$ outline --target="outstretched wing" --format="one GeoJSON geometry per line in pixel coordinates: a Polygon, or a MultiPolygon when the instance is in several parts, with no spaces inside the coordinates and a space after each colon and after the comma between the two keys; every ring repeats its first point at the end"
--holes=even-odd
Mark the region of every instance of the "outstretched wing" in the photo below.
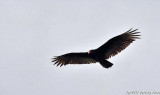
{"type": "Polygon", "coordinates": [[[123,50],[128,46],[134,41],[136,40],[134,39],[139,39],[139,36],[141,36],[137,34],[141,32],[135,32],[139,29],[132,30],[132,28],[126,32],[111,39],[104,44],[98,48],[97,47],[98,52],[99,50],[103,56],[104,55],[106,59],[107,59],[117,54],[123,50]]]}
{"type": "Polygon", "coordinates": [[[64,65],[71,64],[85,64],[96,63],[96,61],[89,56],[87,52],[83,52],[85,53],[70,53],[55,57],[55,59],[54,57],[52,62],[56,62],[53,64],[57,64],[58,67],[60,64],[60,67],[64,65]]]}

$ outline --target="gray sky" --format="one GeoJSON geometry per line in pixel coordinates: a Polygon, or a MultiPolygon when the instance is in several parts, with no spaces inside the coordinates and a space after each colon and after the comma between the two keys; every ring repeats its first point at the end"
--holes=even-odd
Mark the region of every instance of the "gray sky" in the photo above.
{"type": "Polygon", "coordinates": [[[127,91],[160,91],[160,69],[159,58],[160,50],[160,30],[159,32],[160,24],[160,0],[66,0],[1,0],[0,3],[0,73],[0,94],[3,95],[126,95],[127,91]],[[86,51],[97,48],[109,39],[126,31],[132,27],[134,28],[138,28],[142,35],[141,39],[136,41],[118,55],[108,60],[115,64],[109,69],[104,69],[100,64],[76,65],[70,65],[63,67],[57,67],[51,63],[51,57],[71,52],[79,52],[86,51]]]}

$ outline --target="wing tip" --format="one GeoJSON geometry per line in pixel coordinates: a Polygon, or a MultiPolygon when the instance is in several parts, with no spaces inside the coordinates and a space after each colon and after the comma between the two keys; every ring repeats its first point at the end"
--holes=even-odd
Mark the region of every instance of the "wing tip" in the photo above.
{"type": "Polygon", "coordinates": [[[131,30],[134,28],[132,28],[128,30],[127,33],[131,33],[137,31],[138,29],[131,30]]]}
{"type": "Polygon", "coordinates": [[[64,65],[64,64],[61,63],[58,59],[59,56],[54,56],[52,59],[51,57],[52,61],[50,62],[55,62],[52,64],[58,66],[56,67],[60,66],[60,67],[64,65]]]}
{"type": "Polygon", "coordinates": [[[140,36],[142,35],[138,34],[141,32],[137,32],[138,29],[131,30],[134,28],[130,28],[132,29],[129,29],[126,33],[130,35],[131,38],[135,40],[136,39],[141,39],[140,36]]]}

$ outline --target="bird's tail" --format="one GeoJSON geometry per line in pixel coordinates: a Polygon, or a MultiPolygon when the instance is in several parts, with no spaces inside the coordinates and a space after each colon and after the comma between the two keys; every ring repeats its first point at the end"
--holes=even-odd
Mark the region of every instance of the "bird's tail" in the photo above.
{"type": "Polygon", "coordinates": [[[100,64],[105,68],[110,68],[113,64],[110,62],[106,60],[102,60],[101,62],[100,60],[100,64]]]}

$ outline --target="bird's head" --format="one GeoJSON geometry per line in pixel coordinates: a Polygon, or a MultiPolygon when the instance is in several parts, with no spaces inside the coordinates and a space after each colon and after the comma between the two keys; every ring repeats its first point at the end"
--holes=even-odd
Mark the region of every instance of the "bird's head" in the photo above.
{"type": "Polygon", "coordinates": [[[89,50],[88,53],[89,54],[93,53],[93,50],[89,50]]]}
{"type": "Polygon", "coordinates": [[[95,59],[96,55],[97,57],[95,50],[90,50],[89,49],[88,54],[91,58],[95,59]]]}

